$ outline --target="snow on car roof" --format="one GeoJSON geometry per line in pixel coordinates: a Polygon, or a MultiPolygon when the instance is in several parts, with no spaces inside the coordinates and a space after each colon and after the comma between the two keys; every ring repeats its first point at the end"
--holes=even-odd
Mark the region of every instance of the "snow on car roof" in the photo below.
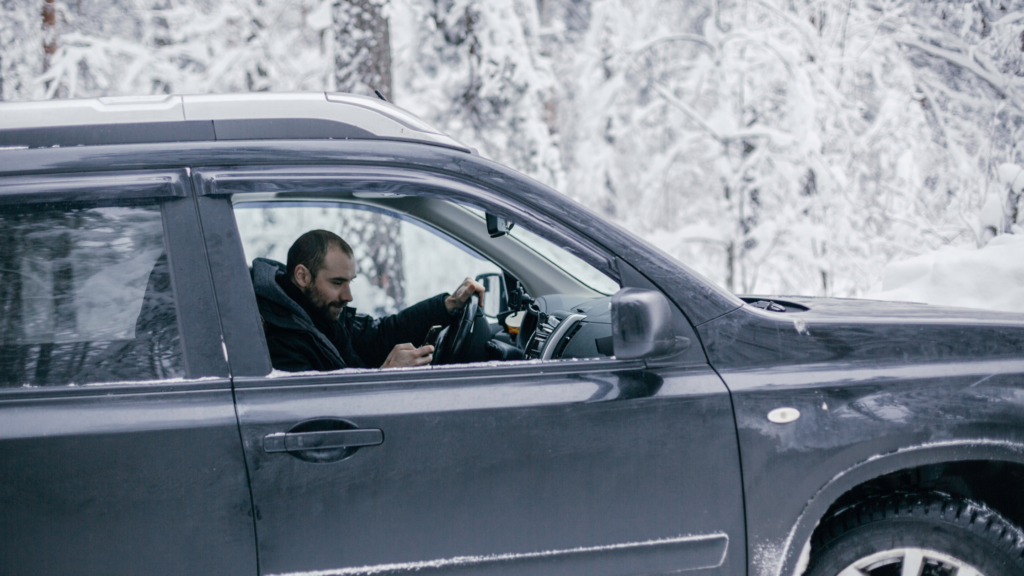
{"type": "Polygon", "coordinates": [[[283,139],[383,139],[422,142],[470,151],[467,146],[433,128],[414,115],[383,100],[359,95],[325,92],[303,93],[260,93],[238,94],[168,95],[0,103],[0,147],[37,147],[185,141],[283,139]]]}

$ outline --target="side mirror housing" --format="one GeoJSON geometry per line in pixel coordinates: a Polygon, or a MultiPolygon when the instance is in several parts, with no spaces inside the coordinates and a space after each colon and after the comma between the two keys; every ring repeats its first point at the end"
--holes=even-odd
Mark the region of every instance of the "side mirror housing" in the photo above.
{"type": "Polygon", "coordinates": [[[483,312],[487,317],[495,318],[501,313],[509,310],[509,300],[503,274],[497,273],[478,274],[475,279],[479,282],[483,284],[486,291],[486,296],[484,300],[483,312]]]}
{"type": "Polygon", "coordinates": [[[676,348],[676,339],[672,323],[673,319],[671,305],[663,294],[657,291],[632,288],[620,289],[612,298],[611,303],[612,342],[615,357],[619,359],[631,359],[665,355],[673,352],[676,348]]]}

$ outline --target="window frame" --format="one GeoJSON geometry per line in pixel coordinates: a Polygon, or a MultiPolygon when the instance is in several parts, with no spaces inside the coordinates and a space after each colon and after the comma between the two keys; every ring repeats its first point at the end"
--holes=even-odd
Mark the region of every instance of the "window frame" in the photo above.
{"type": "Polygon", "coordinates": [[[201,196],[229,196],[240,194],[299,192],[308,196],[336,193],[340,188],[359,186],[360,191],[367,193],[434,197],[476,207],[518,223],[522,223],[534,233],[563,248],[617,282],[621,282],[615,263],[616,256],[589,239],[565,231],[569,228],[539,212],[533,211],[498,192],[445,175],[397,167],[338,166],[275,166],[197,167],[193,171],[197,194],[201,196]]]}
{"type": "MultiPolygon", "coordinates": [[[[443,175],[402,168],[312,165],[308,166],[283,166],[195,167],[192,172],[205,230],[216,229],[223,238],[217,240],[218,247],[208,246],[219,301],[234,301],[233,313],[224,313],[223,321],[235,387],[278,385],[287,386],[315,385],[326,382],[351,385],[459,378],[502,377],[537,373],[537,361],[506,362],[500,365],[480,363],[421,367],[417,369],[352,369],[314,374],[273,372],[238,228],[233,214],[234,196],[274,193],[301,192],[308,200],[320,193],[324,202],[346,203],[344,198],[331,199],[328,194],[337,193],[341,184],[380,194],[399,194],[435,197],[480,208],[526,225],[534,233],[563,248],[619,283],[618,258],[605,249],[576,234],[569,228],[494,191],[443,175]],[[245,365],[235,361],[247,358],[245,365]]],[[[640,368],[645,361],[598,358],[573,362],[545,361],[543,371],[572,373],[640,368]]]]}

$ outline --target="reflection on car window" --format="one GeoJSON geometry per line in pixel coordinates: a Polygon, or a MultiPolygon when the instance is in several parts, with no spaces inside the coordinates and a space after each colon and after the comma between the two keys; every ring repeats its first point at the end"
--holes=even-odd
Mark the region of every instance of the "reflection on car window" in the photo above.
{"type": "Polygon", "coordinates": [[[159,206],[72,208],[62,209],[53,205],[33,210],[9,210],[0,212],[0,349],[0,386],[64,385],[184,377],[175,303],[172,292],[159,206]]]}

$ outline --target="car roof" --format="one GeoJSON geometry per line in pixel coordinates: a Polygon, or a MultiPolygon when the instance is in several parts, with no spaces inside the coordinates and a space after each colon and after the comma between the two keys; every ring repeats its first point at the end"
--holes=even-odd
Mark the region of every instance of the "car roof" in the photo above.
{"type": "Polygon", "coordinates": [[[351,94],[325,92],[303,93],[260,93],[237,94],[167,95],[0,103],[0,148],[38,148],[42,147],[200,141],[336,139],[401,140],[437,145],[468,152],[472,149],[435,129],[414,115],[381,99],[351,94]]]}

